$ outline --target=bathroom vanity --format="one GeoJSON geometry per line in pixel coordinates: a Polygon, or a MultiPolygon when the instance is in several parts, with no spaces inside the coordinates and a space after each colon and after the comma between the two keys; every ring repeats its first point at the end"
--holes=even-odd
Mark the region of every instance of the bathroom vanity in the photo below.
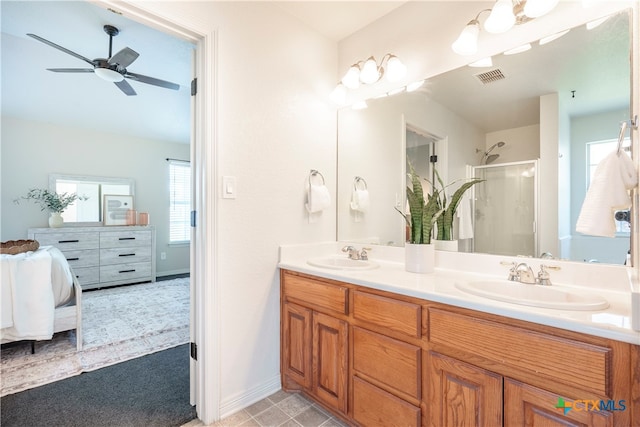
{"type": "MultiPolygon", "coordinates": [[[[351,424],[365,426],[443,426],[588,425],[619,426],[640,425],[640,333],[631,329],[624,319],[631,306],[631,292],[603,291],[609,307],[603,310],[574,312],[494,301],[465,293],[456,288],[455,283],[488,278],[487,271],[471,272],[460,269],[437,268],[435,274],[423,275],[405,272],[403,264],[396,259],[376,261],[376,268],[355,270],[316,267],[306,262],[304,251],[281,248],[281,372],[283,389],[302,392],[351,424]]],[[[441,256],[440,266],[451,266],[468,254],[447,254],[441,256]]],[[[497,261],[498,257],[487,257],[480,262],[497,261]]]]}

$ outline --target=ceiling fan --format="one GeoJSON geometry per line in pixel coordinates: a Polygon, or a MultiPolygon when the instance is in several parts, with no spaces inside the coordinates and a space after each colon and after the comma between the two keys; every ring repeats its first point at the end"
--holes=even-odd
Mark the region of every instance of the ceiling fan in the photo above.
{"type": "Polygon", "coordinates": [[[109,36],[109,55],[108,59],[102,58],[98,58],[91,60],[85,57],[34,34],[28,33],[27,35],[39,41],[86,62],[92,65],[94,68],[48,68],[47,70],[55,72],[72,73],[94,73],[106,81],[112,82],[125,94],[129,96],[136,95],[135,91],[125,78],[144,83],[174,90],[179,90],[180,86],[174,83],[143,75],[129,72],[126,68],[138,58],[139,54],[127,46],[112,56],[112,45],[113,37],[119,34],[118,28],[110,25],[104,25],[103,29],[109,36]]]}

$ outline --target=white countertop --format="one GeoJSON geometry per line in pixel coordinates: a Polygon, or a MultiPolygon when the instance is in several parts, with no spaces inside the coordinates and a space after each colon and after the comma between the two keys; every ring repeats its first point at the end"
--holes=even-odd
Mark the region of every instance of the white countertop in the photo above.
{"type": "Polygon", "coordinates": [[[436,271],[430,274],[418,274],[404,271],[404,249],[384,246],[373,246],[369,259],[379,264],[379,268],[368,270],[341,270],[310,266],[306,261],[313,257],[340,254],[340,249],[346,242],[329,242],[325,243],[281,246],[279,267],[285,269],[371,288],[522,320],[634,344],[640,345],[640,331],[632,330],[632,314],[640,310],[640,306],[631,306],[640,302],[632,290],[638,285],[632,283],[635,273],[630,268],[607,265],[598,265],[551,260],[436,251],[436,271]],[[456,288],[454,283],[484,280],[504,280],[507,276],[507,267],[500,265],[501,261],[527,262],[536,272],[541,263],[561,266],[560,271],[551,271],[551,279],[554,287],[584,294],[600,295],[610,303],[608,309],[597,311],[576,311],[541,308],[498,301],[469,294],[456,288]]]}

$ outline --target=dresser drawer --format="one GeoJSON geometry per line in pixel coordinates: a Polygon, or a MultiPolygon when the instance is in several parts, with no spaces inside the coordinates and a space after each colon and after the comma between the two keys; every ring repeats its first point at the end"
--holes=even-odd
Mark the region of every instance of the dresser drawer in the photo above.
{"type": "Polygon", "coordinates": [[[429,340],[431,344],[448,346],[458,352],[465,352],[477,359],[484,360],[496,373],[503,367],[517,373],[525,382],[536,383],[547,381],[551,383],[560,383],[603,396],[610,394],[609,374],[612,368],[611,363],[612,353],[611,349],[503,324],[474,318],[465,315],[432,308],[429,312],[429,340]]]}
{"type": "Polygon", "coordinates": [[[353,327],[353,366],[356,375],[362,375],[367,379],[371,379],[388,389],[398,391],[418,400],[421,398],[421,348],[416,346],[356,327],[353,327]]]}
{"type": "Polygon", "coordinates": [[[353,315],[355,319],[366,321],[370,324],[418,338],[421,336],[421,319],[422,307],[417,304],[401,301],[360,291],[354,291],[353,300],[353,315]]]}
{"type": "Polygon", "coordinates": [[[383,426],[388,427],[417,427],[421,425],[421,409],[388,393],[356,377],[353,380],[353,417],[361,426],[366,427],[368,426],[377,427],[383,426]]]}
{"type": "Polygon", "coordinates": [[[137,279],[144,280],[151,280],[151,263],[133,263],[129,264],[123,264],[104,266],[100,266],[100,282],[128,281],[137,279]]]}
{"type": "Polygon", "coordinates": [[[36,233],[33,238],[39,242],[41,246],[52,245],[58,248],[62,251],[88,249],[98,248],[99,244],[99,232],[61,232],[59,233],[36,233]]]}
{"type": "Polygon", "coordinates": [[[62,251],[69,264],[73,269],[80,267],[84,267],[99,266],[99,249],[88,249],[86,250],[62,251]]]}
{"type": "Polygon", "coordinates": [[[100,278],[100,268],[96,266],[97,267],[82,267],[73,269],[73,273],[78,280],[78,283],[82,286],[98,283],[100,278]]]}
{"type": "Polygon", "coordinates": [[[100,233],[100,249],[109,248],[134,247],[137,246],[151,246],[152,236],[151,231],[120,231],[106,232],[104,231],[100,233]]]}
{"type": "Polygon", "coordinates": [[[110,265],[117,264],[151,262],[151,246],[141,246],[139,247],[122,248],[100,249],[100,265],[110,265]]]}
{"type": "Polygon", "coordinates": [[[329,284],[313,279],[284,273],[283,276],[283,290],[285,297],[290,300],[321,311],[322,309],[344,314],[348,314],[348,288],[335,285],[329,284]]]}

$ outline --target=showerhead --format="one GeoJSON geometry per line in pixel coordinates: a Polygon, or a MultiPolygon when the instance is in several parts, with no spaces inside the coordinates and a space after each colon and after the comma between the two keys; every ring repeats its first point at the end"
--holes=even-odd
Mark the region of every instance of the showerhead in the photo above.
{"type": "Polygon", "coordinates": [[[494,148],[499,147],[499,148],[504,146],[505,144],[505,142],[501,141],[497,143],[492,145],[486,152],[485,155],[486,155],[491,152],[494,148]]]}
{"type": "Polygon", "coordinates": [[[499,154],[494,154],[487,156],[485,162],[484,160],[484,164],[489,164],[493,162],[498,158],[499,158],[499,154]]]}
{"type": "MultiPolygon", "coordinates": [[[[489,153],[497,147],[499,148],[504,146],[506,144],[503,140],[492,145],[488,150],[484,152],[482,162],[484,164],[488,164],[494,162],[499,156],[499,154],[497,154],[489,155],[489,153]]],[[[477,152],[481,150],[476,150],[477,152]]]]}

